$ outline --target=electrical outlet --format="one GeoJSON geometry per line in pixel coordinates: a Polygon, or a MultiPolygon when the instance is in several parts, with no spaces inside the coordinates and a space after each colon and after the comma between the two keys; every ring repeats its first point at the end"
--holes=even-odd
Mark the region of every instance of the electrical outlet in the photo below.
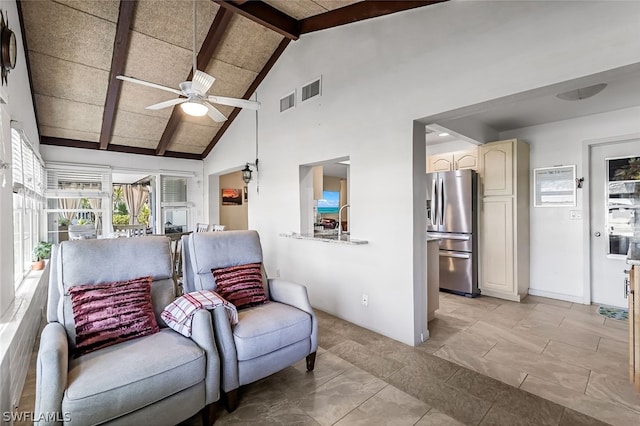
{"type": "Polygon", "coordinates": [[[368,307],[368,295],[366,294],[362,294],[362,306],[367,307],[368,307]]]}

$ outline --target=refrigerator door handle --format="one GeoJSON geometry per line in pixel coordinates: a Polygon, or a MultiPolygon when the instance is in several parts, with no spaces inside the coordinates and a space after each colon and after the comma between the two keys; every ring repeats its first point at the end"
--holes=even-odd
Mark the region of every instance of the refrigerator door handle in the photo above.
{"type": "Polygon", "coordinates": [[[438,201],[439,207],[438,205],[438,210],[440,210],[440,225],[444,227],[444,182],[441,177],[440,180],[440,187],[438,191],[438,194],[440,197],[438,201]]]}
{"type": "Polygon", "coordinates": [[[436,238],[454,240],[469,241],[471,236],[467,235],[460,235],[444,233],[429,232],[429,236],[436,238]]]}
{"type": "Polygon", "coordinates": [[[466,253],[458,253],[446,252],[440,251],[439,254],[440,257],[449,257],[463,259],[470,259],[470,254],[466,253]]]}
{"type": "Polygon", "coordinates": [[[431,222],[432,226],[437,226],[438,215],[437,206],[437,199],[436,201],[437,195],[437,178],[434,177],[433,182],[433,187],[432,194],[430,202],[431,204],[431,209],[430,207],[431,213],[431,222]]]}

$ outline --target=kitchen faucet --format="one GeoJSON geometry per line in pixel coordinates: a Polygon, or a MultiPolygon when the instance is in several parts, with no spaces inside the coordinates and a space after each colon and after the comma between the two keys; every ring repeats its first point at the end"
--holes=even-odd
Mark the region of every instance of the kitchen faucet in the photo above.
{"type": "Polygon", "coordinates": [[[350,206],[349,204],[345,204],[339,209],[338,222],[338,238],[340,238],[342,234],[342,210],[347,207],[351,207],[350,206]]]}

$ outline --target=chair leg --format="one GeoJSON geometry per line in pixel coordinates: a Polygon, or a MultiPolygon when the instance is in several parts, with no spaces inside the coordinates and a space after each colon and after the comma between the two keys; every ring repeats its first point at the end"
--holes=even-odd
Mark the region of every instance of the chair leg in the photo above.
{"type": "Polygon", "coordinates": [[[207,405],[201,410],[203,426],[208,426],[213,425],[215,421],[216,403],[212,403],[207,405]]]}
{"type": "Polygon", "coordinates": [[[307,371],[313,371],[315,366],[316,352],[313,352],[306,357],[306,361],[307,371]]]}
{"type": "Polygon", "coordinates": [[[230,413],[232,412],[237,408],[238,404],[238,388],[237,388],[225,393],[224,394],[224,401],[226,410],[230,413]]]}

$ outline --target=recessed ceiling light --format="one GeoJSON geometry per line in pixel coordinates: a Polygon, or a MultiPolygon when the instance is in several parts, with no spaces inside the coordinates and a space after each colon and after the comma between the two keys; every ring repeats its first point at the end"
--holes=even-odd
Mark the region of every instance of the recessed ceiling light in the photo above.
{"type": "Polygon", "coordinates": [[[602,83],[595,85],[577,89],[561,93],[555,96],[558,98],[564,100],[570,101],[574,101],[586,99],[596,95],[602,91],[607,85],[606,83],[602,83]]]}
{"type": "Polygon", "coordinates": [[[449,136],[450,134],[446,132],[441,132],[443,133],[439,133],[438,136],[443,137],[449,136]]]}

